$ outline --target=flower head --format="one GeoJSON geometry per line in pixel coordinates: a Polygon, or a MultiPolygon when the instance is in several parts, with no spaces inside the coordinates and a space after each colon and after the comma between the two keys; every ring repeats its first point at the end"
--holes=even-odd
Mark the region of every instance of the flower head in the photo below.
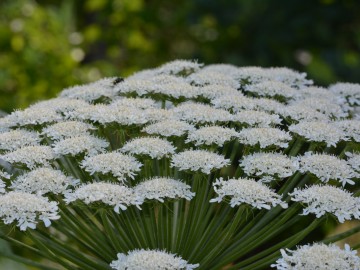
{"type": "Polygon", "coordinates": [[[328,99],[316,98],[307,98],[309,99],[304,99],[293,103],[291,104],[299,106],[301,107],[314,109],[319,112],[325,114],[327,117],[332,118],[338,119],[342,117],[346,117],[348,114],[344,112],[342,107],[328,99]]]}
{"type": "Polygon", "coordinates": [[[60,94],[60,97],[63,97],[73,99],[79,99],[90,102],[97,100],[103,97],[110,98],[114,97],[113,83],[116,78],[105,78],[98,81],[91,83],[83,85],[79,85],[64,89],[60,94]]]}
{"type": "Polygon", "coordinates": [[[325,142],[329,146],[336,146],[337,143],[342,140],[347,140],[346,134],[342,130],[338,128],[333,124],[325,122],[319,121],[314,121],[310,122],[300,122],[296,124],[289,126],[289,130],[293,133],[295,133],[303,137],[309,141],[320,142],[325,142]]]}
{"type": "Polygon", "coordinates": [[[231,76],[224,74],[207,70],[202,70],[200,71],[192,74],[186,78],[187,81],[193,84],[198,86],[215,85],[219,85],[231,87],[237,90],[240,86],[239,82],[231,76]]]}
{"type": "Polygon", "coordinates": [[[62,120],[63,118],[61,115],[56,112],[53,108],[46,107],[42,107],[36,108],[28,108],[24,110],[18,110],[9,115],[9,119],[11,120],[12,124],[12,126],[18,126],[37,125],[41,125],[47,123],[57,122],[62,120]]]}
{"type": "Polygon", "coordinates": [[[215,108],[219,108],[233,111],[234,112],[238,112],[244,110],[251,110],[255,108],[255,99],[250,98],[243,95],[239,92],[240,93],[229,95],[221,96],[212,100],[211,101],[215,108]]]}
{"type": "Polygon", "coordinates": [[[128,98],[120,97],[122,98],[115,99],[110,105],[110,106],[117,107],[133,107],[137,109],[143,109],[156,108],[157,106],[156,101],[152,99],[148,98],[128,98]]]}
{"type": "Polygon", "coordinates": [[[197,61],[183,60],[175,60],[164,64],[155,70],[156,73],[163,74],[186,75],[191,73],[196,72],[204,65],[200,63],[197,63],[197,61]]]}
{"type": "Polygon", "coordinates": [[[296,121],[302,121],[306,122],[317,121],[327,122],[329,119],[329,117],[313,108],[301,105],[302,104],[296,104],[294,105],[284,106],[278,110],[279,114],[283,116],[285,118],[289,118],[296,121]]]}
{"type": "Polygon", "coordinates": [[[218,98],[222,96],[231,95],[236,95],[240,93],[237,89],[228,86],[220,85],[207,85],[202,87],[201,86],[198,90],[199,94],[200,95],[211,100],[214,99],[218,98]]]}
{"type": "Polygon", "coordinates": [[[54,140],[60,140],[68,138],[76,137],[85,135],[89,134],[90,129],[91,130],[95,130],[96,128],[92,125],[88,123],[77,121],[68,121],[64,122],[61,122],[51,125],[48,126],[42,130],[42,135],[45,135],[49,137],[54,140]]]}
{"type": "Polygon", "coordinates": [[[360,105],[360,84],[352,83],[337,83],[330,86],[329,89],[332,92],[336,95],[337,95],[346,99],[350,105],[357,106],[355,105],[360,105]]]}
{"type": "Polygon", "coordinates": [[[175,147],[167,140],[155,137],[142,137],[140,138],[136,138],[132,140],[127,142],[121,149],[122,152],[126,152],[137,155],[147,155],[154,159],[160,159],[167,156],[172,155],[175,151],[175,147]]]}
{"type": "Polygon", "coordinates": [[[246,156],[241,159],[239,164],[247,175],[252,176],[264,177],[265,181],[266,182],[274,177],[279,178],[285,178],[290,176],[294,174],[298,170],[299,166],[298,161],[295,159],[279,153],[268,153],[262,152],[260,153],[256,153],[246,156]]]}
{"type": "Polygon", "coordinates": [[[18,163],[26,165],[28,168],[32,169],[38,166],[45,166],[49,165],[49,161],[54,160],[56,156],[52,148],[48,146],[37,146],[26,146],[22,148],[16,150],[12,152],[5,153],[1,158],[10,163],[18,163]]]}
{"type": "Polygon", "coordinates": [[[137,185],[134,189],[136,194],[145,199],[151,200],[154,199],[163,202],[165,198],[177,199],[182,198],[187,200],[191,200],[194,197],[195,193],[191,192],[191,187],[180,181],[171,178],[161,177],[156,177],[144,181],[137,185]]]}
{"type": "Polygon", "coordinates": [[[172,109],[175,114],[175,117],[179,120],[187,121],[187,122],[199,124],[206,123],[227,122],[232,120],[232,115],[227,111],[211,107],[211,106],[199,103],[184,103],[172,109]]]}
{"type": "Polygon", "coordinates": [[[52,110],[58,113],[65,113],[79,108],[88,106],[90,104],[89,103],[83,100],[66,98],[59,97],[52,99],[38,102],[30,106],[29,108],[34,109],[43,108],[52,110]]]}
{"type": "Polygon", "coordinates": [[[259,144],[261,148],[265,148],[274,145],[282,148],[286,148],[288,146],[288,142],[293,138],[288,133],[282,130],[275,128],[248,128],[246,129],[242,129],[239,133],[239,139],[241,143],[248,145],[254,145],[259,144]]]}
{"type": "Polygon", "coordinates": [[[259,111],[249,110],[245,110],[239,112],[234,115],[233,120],[235,122],[242,123],[247,125],[251,127],[268,127],[280,124],[282,122],[281,121],[280,117],[276,114],[270,114],[265,112],[259,111]]]}
{"type": "Polygon", "coordinates": [[[66,155],[75,156],[82,153],[92,155],[105,151],[105,149],[109,147],[109,143],[105,140],[89,135],[80,135],[82,136],[73,137],[58,141],[58,142],[54,143],[53,148],[54,152],[59,155],[66,155]]]}
{"type": "Polygon", "coordinates": [[[37,168],[37,169],[19,176],[12,182],[10,188],[16,191],[24,192],[29,193],[34,193],[42,195],[50,192],[55,194],[64,193],[68,187],[76,185],[78,181],[71,177],[66,176],[62,171],[49,168],[37,168]]]}
{"type": "Polygon", "coordinates": [[[303,215],[307,215],[311,213],[315,214],[317,218],[321,217],[327,213],[333,214],[342,223],[346,220],[350,220],[353,218],[360,219],[360,197],[353,197],[351,193],[343,189],[332,186],[322,185],[314,185],[303,189],[299,189],[295,188],[293,192],[288,194],[292,195],[291,196],[293,201],[300,202],[307,205],[303,211],[303,215]]]}
{"type": "Polygon", "coordinates": [[[229,160],[224,158],[224,157],[215,153],[210,152],[203,150],[186,150],[188,151],[181,152],[173,155],[171,162],[171,167],[176,167],[180,170],[200,171],[206,174],[210,174],[212,170],[221,168],[229,165],[229,160]]]}
{"type": "Polygon", "coordinates": [[[7,150],[12,151],[20,148],[26,146],[32,146],[39,145],[41,140],[38,133],[31,131],[30,131],[19,129],[1,133],[0,134],[0,149],[3,150],[7,150]]]}
{"type": "Polygon", "coordinates": [[[344,132],[346,136],[352,139],[356,142],[360,142],[360,121],[358,120],[350,119],[352,120],[345,120],[333,122],[333,124],[344,132]]]}
{"type": "Polygon", "coordinates": [[[352,184],[356,184],[351,179],[355,178],[359,176],[351,167],[345,160],[340,159],[335,156],[324,154],[319,154],[308,152],[303,156],[298,157],[300,168],[299,170],[304,173],[309,172],[317,176],[322,182],[327,183],[330,179],[340,181],[344,187],[346,183],[352,184]]]}
{"type": "Polygon", "coordinates": [[[347,163],[356,171],[359,173],[360,173],[360,154],[358,153],[352,153],[346,152],[346,154],[348,157],[347,163]]]}
{"type": "Polygon", "coordinates": [[[215,144],[219,146],[221,146],[227,141],[229,141],[238,136],[238,131],[237,133],[234,129],[221,127],[219,126],[209,126],[205,127],[202,127],[194,131],[189,132],[188,139],[184,142],[193,142],[196,146],[204,144],[206,145],[210,145],[215,144]]]}
{"type": "Polygon", "coordinates": [[[259,209],[263,208],[268,210],[275,206],[279,205],[284,208],[288,208],[287,203],[282,201],[280,195],[273,191],[263,184],[247,178],[231,179],[225,181],[221,178],[219,178],[213,184],[215,192],[217,193],[218,197],[210,200],[210,202],[221,202],[225,197],[230,197],[230,203],[231,207],[235,207],[244,203],[252,206],[259,209]]]}
{"type": "Polygon", "coordinates": [[[118,270],[176,270],[191,270],[197,268],[200,264],[188,264],[188,262],[175,254],[169,253],[165,251],[155,250],[146,250],[142,249],[140,250],[133,250],[128,252],[127,255],[123,253],[118,253],[117,255],[118,259],[113,261],[110,265],[113,269],[118,270]]]}
{"type": "Polygon", "coordinates": [[[293,98],[296,94],[297,91],[289,86],[281,82],[273,81],[266,81],[264,82],[245,86],[245,91],[254,93],[262,97],[278,97],[276,96],[283,97],[289,99],[293,98]]]}
{"type": "Polygon", "coordinates": [[[56,202],[51,201],[49,202],[47,198],[27,193],[13,191],[0,196],[0,216],[5,224],[9,224],[17,220],[17,226],[20,227],[20,230],[24,231],[28,228],[35,229],[39,219],[40,220],[43,221],[46,227],[50,226],[51,220],[55,220],[61,218],[58,215],[58,207],[56,202]]]}
{"type": "Polygon", "coordinates": [[[86,204],[90,204],[96,202],[101,202],[108,205],[113,206],[116,213],[119,213],[119,210],[126,210],[128,206],[134,205],[140,208],[140,206],[143,202],[143,198],[138,196],[133,189],[120,185],[110,183],[103,182],[99,183],[94,183],[81,185],[72,192],[65,193],[65,201],[68,203],[73,202],[77,200],[81,200],[86,204]]]}
{"type": "Polygon", "coordinates": [[[160,135],[165,137],[176,136],[181,136],[188,132],[189,131],[195,130],[195,127],[187,122],[175,120],[167,120],[159,122],[146,126],[142,131],[147,133],[150,134],[155,134],[160,135]]]}
{"type": "Polygon", "coordinates": [[[91,174],[98,173],[105,174],[110,173],[114,176],[118,178],[119,181],[124,182],[128,176],[133,179],[136,173],[140,171],[142,164],[135,159],[134,157],[116,152],[111,152],[107,153],[99,154],[98,155],[87,157],[81,162],[81,167],[91,174]]]}
{"type": "Polygon", "coordinates": [[[313,243],[315,244],[299,246],[296,250],[280,249],[282,257],[275,262],[277,263],[270,266],[275,267],[279,270],[295,270],[299,269],[306,270],[322,269],[326,270],[337,269],[347,269],[360,270],[360,258],[356,255],[357,251],[355,250],[351,250],[349,246],[345,243],[345,250],[333,244],[327,245],[320,243],[313,243]]]}

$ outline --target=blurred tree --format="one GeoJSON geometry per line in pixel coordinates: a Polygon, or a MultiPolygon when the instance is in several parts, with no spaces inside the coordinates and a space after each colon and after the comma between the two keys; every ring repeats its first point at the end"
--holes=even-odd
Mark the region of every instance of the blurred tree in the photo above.
{"type": "Polygon", "coordinates": [[[360,66],[360,2],[356,0],[294,0],[290,1],[236,0],[219,1],[215,0],[190,0],[170,1],[148,0],[81,0],[77,1],[69,0],[58,1],[52,0],[1,0],[0,5],[0,108],[9,111],[13,108],[23,107],[36,100],[53,96],[64,87],[97,79],[104,76],[126,75],[140,69],[153,67],[170,60],[178,58],[195,58],[204,63],[228,62],[238,65],[285,66],[308,72],[317,84],[328,84],[337,81],[359,82],[360,66]]]}

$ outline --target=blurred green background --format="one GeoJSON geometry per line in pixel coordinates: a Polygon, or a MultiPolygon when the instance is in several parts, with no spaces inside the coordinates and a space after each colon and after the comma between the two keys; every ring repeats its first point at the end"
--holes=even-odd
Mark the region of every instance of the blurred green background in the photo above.
{"type": "Polygon", "coordinates": [[[258,0],[188,0],[170,1],[148,0],[90,0],[86,1],[58,0],[0,0],[0,109],[10,112],[15,108],[22,108],[37,100],[55,96],[61,89],[75,84],[89,82],[105,76],[127,75],[139,69],[150,68],[177,58],[186,59],[196,59],[207,64],[223,62],[239,65],[280,66],[285,66],[308,72],[310,77],[318,84],[325,85],[338,81],[360,82],[360,0],[336,0],[274,0],[270,1],[258,0]]]}

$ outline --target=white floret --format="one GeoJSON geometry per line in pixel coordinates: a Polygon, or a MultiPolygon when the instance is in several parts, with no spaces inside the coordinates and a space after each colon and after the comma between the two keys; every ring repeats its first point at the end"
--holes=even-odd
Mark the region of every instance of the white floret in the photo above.
{"type": "Polygon", "coordinates": [[[242,204],[247,204],[259,209],[263,208],[269,210],[273,207],[280,205],[283,209],[288,207],[287,203],[281,200],[281,196],[276,193],[263,184],[247,178],[229,179],[225,181],[221,178],[219,178],[213,183],[214,189],[218,197],[211,199],[210,202],[220,202],[227,198],[231,198],[229,203],[231,207],[238,206],[242,204]]]}

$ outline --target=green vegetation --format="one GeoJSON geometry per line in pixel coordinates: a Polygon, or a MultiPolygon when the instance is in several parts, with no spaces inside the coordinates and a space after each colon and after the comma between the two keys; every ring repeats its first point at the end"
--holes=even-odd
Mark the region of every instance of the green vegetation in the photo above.
{"type": "Polygon", "coordinates": [[[207,0],[162,1],[126,0],[50,1],[40,0],[1,0],[0,5],[0,108],[7,111],[17,108],[22,108],[37,100],[52,97],[62,89],[76,83],[85,83],[105,76],[126,75],[140,69],[153,67],[170,60],[178,58],[194,58],[206,63],[226,62],[238,65],[285,66],[308,72],[310,77],[318,84],[328,84],[338,81],[358,82],[360,71],[360,2],[356,0],[339,1],[331,0],[250,1],[232,0],[225,1],[207,0]]]}

